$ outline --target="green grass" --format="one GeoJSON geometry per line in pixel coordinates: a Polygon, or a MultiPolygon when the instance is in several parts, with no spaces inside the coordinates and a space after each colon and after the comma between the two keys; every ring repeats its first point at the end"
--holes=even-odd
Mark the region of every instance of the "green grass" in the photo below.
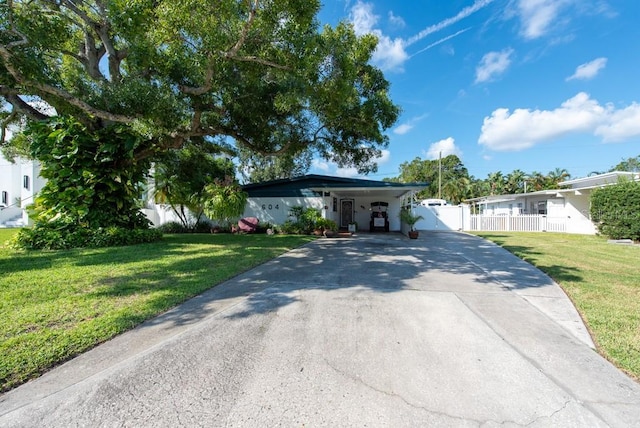
{"type": "Polygon", "coordinates": [[[605,238],[593,236],[547,233],[483,232],[475,234],[494,242],[542,270],[559,283],[574,303],[585,321],[600,352],[613,363],[636,379],[640,379],[640,247],[608,244],[605,238]]]}
{"type": "Polygon", "coordinates": [[[0,378],[0,391],[5,391],[41,374],[48,369],[85,351],[123,332],[236,275],[287,251],[310,241],[313,237],[286,235],[258,235],[200,234],[166,235],[162,242],[125,247],[55,251],[16,252],[1,245],[17,231],[0,229],[0,378]]]}

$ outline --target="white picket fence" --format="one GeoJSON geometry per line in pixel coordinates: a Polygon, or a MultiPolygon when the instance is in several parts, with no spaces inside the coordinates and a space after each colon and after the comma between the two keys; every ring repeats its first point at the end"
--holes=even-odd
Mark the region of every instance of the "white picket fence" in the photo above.
{"type": "Polygon", "coordinates": [[[498,215],[494,216],[480,215],[471,215],[470,226],[470,231],[514,231],[537,232],[566,232],[567,228],[567,217],[549,217],[545,215],[498,215]]]}

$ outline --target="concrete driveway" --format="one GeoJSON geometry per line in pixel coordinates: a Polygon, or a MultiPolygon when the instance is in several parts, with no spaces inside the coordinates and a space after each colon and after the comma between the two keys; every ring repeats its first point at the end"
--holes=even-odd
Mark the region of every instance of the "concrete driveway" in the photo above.
{"type": "Polygon", "coordinates": [[[423,233],[417,241],[398,234],[363,235],[345,239],[321,239],[226,282],[174,310],[67,363],[32,382],[0,396],[0,426],[214,427],[423,426],[640,427],[640,386],[598,355],[577,313],[559,287],[545,275],[496,246],[463,233],[423,233]]]}

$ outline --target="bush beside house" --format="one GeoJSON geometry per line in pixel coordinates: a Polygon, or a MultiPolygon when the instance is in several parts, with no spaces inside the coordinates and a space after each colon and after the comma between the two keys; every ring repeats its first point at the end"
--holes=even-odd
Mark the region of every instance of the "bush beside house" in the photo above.
{"type": "Polygon", "coordinates": [[[640,242],[640,182],[636,181],[623,181],[617,184],[593,190],[591,197],[591,216],[598,229],[598,231],[612,239],[631,239],[636,242],[640,242]]]}

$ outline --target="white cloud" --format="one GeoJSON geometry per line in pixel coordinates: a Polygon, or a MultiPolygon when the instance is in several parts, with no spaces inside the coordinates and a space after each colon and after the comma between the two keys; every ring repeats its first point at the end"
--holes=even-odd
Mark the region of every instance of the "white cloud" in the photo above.
{"type": "Polygon", "coordinates": [[[606,123],[599,126],[595,129],[595,135],[602,137],[604,142],[619,142],[624,141],[630,138],[640,136],[640,104],[635,103],[621,110],[611,111],[606,123]]]}
{"type": "Polygon", "coordinates": [[[389,11],[388,16],[389,21],[394,27],[399,28],[403,28],[407,25],[406,24],[402,17],[397,16],[391,11],[389,11]]]}
{"type": "Polygon", "coordinates": [[[337,168],[335,171],[334,175],[340,177],[355,177],[359,175],[357,169],[355,168],[337,168]]]}
{"type": "Polygon", "coordinates": [[[583,92],[582,92],[562,103],[560,107],[553,110],[541,110],[517,109],[512,112],[505,108],[496,109],[489,117],[485,117],[478,143],[491,150],[498,151],[516,151],[523,150],[544,142],[556,139],[564,135],[584,133],[602,137],[604,142],[617,142],[640,136],[640,105],[635,103],[625,108],[616,110],[611,104],[603,106],[583,92]]]}
{"type": "Polygon", "coordinates": [[[378,38],[378,44],[372,58],[373,62],[379,66],[382,70],[403,72],[403,64],[409,57],[405,50],[401,39],[391,39],[380,32],[376,30],[374,33],[378,38]]]}
{"type": "Polygon", "coordinates": [[[402,39],[392,39],[381,32],[381,30],[375,28],[379,18],[373,11],[373,4],[359,1],[351,8],[350,19],[354,26],[354,30],[358,35],[371,34],[375,35],[378,39],[378,44],[372,58],[373,62],[386,71],[403,71],[402,65],[408,58],[408,54],[405,52],[402,39]]]}
{"type": "Polygon", "coordinates": [[[393,130],[393,133],[399,135],[403,135],[407,133],[412,129],[413,129],[414,125],[409,123],[405,123],[400,125],[393,130]]]}
{"type": "Polygon", "coordinates": [[[522,36],[526,39],[532,40],[543,36],[549,31],[552,25],[558,18],[562,9],[566,6],[572,3],[572,0],[517,0],[516,9],[522,25],[521,32],[522,36]]]}
{"type": "MultiPolygon", "coordinates": [[[[328,175],[343,177],[356,177],[360,175],[355,168],[340,168],[336,163],[327,161],[320,159],[313,159],[312,164],[312,169],[328,175]]],[[[381,155],[374,160],[379,166],[383,165],[389,161],[391,156],[389,150],[381,150],[381,155]]]]}
{"type": "Polygon", "coordinates": [[[399,135],[403,135],[407,133],[413,129],[416,123],[422,120],[428,116],[428,114],[424,114],[419,116],[411,118],[404,123],[396,127],[393,131],[394,134],[399,135]]]}
{"type": "MultiPolygon", "coordinates": [[[[465,18],[492,3],[495,0],[476,0],[474,4],[463,9],[454,16],[432,25],[406,40],[401,38],[391,38],[376,27],[380,17],[374,13],[373,4],[359,0],[350,10],[350,20],[353,24],[354,30],[358,35],[373,34],[378,38],[378,45],[373,55],[373,62],[384,71],[403,71],[403,65],[411,57],[406,51],[407,47],[434,33],[441,31],[465,18]]],[[[421,52],[468,31],[465,29],[431,44],[417,53],[421,52]]],[[[393,25],[404,24],[404,20],[389,11],[388,18],[393,25]]]]}
{"type": "Polygon", "coordinates": [[[323,160],[319,159],[313,159],[312,162],[312,168],[322,171],[327,172],[331,169],[330,168],[329,163],[323,160]]]}
{"type": "Polygon", "coordinates": [[[462,154],[461,150],[455,145],[455,140],[451,137],[446,138],[431,144],[429,148],[425,153],[428,158],[432,160],[438,159],[440,156],[445,157],[449,155],[456,155],[460,157],[462,154]]]}
{"type": "Polygon", "coordinates": [[[513,49],[509,48],[499,52],[490,52],[484,55],[476,69],[476,83],[484,82],[492,80],[498,75],[504,73],[511,63],[511,59],[510,58],[513,53],[513,49]]]}
{"type": "Polygon", "coordinates": [[[357,35],[362,35],[370,33],[373,31],[379,17],[373,13],[373,4],[369,3],[365,3],[358,1],[351,10],[350,15],[350,19],[354,27],[354,30],[357,35]]]}
{"type": "Polygon", "coordinates": [[[604,69],[607,63],[607,58],[601,57],[587,63],[579,65],[573,75],[565,79],[568,81],[576,79],[584,80],[588,80],[594,78],[598,74],[600,70],[604,69]]]}

